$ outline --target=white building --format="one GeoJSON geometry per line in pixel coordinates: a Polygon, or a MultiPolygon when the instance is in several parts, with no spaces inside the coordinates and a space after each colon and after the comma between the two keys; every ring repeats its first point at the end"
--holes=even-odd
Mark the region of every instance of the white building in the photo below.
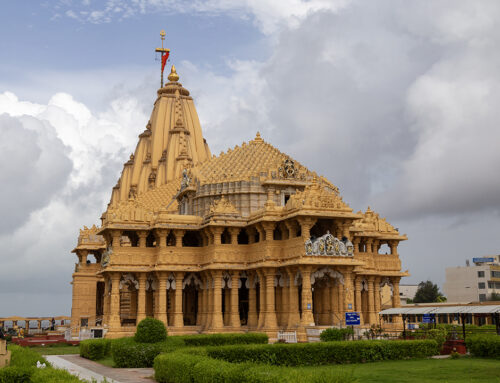
{"type": "Polygon", "coordinates": [[[400,288],[399,290],[400,294],[400,298],[401,304],[407,304],[407,300],[409,299],[413,300],[418,289],[418,284],[411,284],[413,285],[407,284],[400,284],[400,288]]]}
{"type": "Polygon", "coordinates": [[[457,267],[446,268],[446,280],[443,286],[444,292],[447,298],[448,302],[465,302],[484,301],[492,299],[492,294],[500,294],[500,255],[480,258],[473,258],[473,262],[474,266],[470,266],[469,261],[465,267],[461,266],[457,267]]]}

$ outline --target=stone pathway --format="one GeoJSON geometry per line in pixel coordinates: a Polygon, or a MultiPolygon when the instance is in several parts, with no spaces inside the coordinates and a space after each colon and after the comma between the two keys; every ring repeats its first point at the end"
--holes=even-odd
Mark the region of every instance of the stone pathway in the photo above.
{"type": "Polygon", "coordinates": [[[151,368],[114,368],[105,366],[93,361],[83,358],[78,355],[48,355],[44,357],[51,363],[53,367],[58,368],[65,369],[74,375],[78,376],[82,379],[90,381],[93,379],[100,383],[106,378],[109,383],[150,383],[154,382],[153,376],[155,371],[151,368]]]}

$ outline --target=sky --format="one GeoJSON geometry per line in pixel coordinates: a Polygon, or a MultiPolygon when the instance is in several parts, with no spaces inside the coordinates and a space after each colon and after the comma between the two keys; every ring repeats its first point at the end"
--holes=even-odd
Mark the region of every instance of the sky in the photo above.
{"type": "Polygon", "coordinates": [[[500,253],[500,130],[498,126],[500,106],[500,4],[497,0],[474,2],[463,0],[420,1],[390,0],[365,1],[357,0],[192,0],[64,0],[42,1],[0,1],[0,254],[0,316],[21,315],[39,316],[71,314],[71,275],[78,258],[70,251],[75,247],[80,227],[96,225],[109,200],[111,191],[148,120],[159,85],[160,65],[153,50],[160,45],[159,30],[166,30],[165,46],[171,49],[170,63],[175,64],[181,81],[194,98],[206,140],[215,155],[253,138],[258,130],[264,139],[337,185],[344,199],[356,211],[372,208],[410,238],[398,246],[403,268],[412,274],[401,283],[416,283],[428,279],[443,286],[446,267],[463,266],[466,259],[500,253]]]}

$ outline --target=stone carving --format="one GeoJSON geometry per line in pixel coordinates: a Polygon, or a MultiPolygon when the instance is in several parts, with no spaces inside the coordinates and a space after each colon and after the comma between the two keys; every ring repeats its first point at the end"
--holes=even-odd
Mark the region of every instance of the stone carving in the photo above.
{"type": "Polygon", "coordinates": [[[298,173],[293,160],[292,160],[288,158],[286,159],[285,159],[281,167],[279,167],[278,171],[280,179],[281,178],[296,178],[298,173]]]}
{"type": "Polygon", "coordinates": [[[344,279],[343,274],[328,267],[324,267],[320,269],[319,269],[313,273],[311,273],[311,284],[315,283],[316,279],[320,279],[324,277],[324,276],[328,276],[332,278],[337,280],[339,284],[344,284],[344,279]]]}
{"type": "Polygon", "coordinates": [[[224,196],[223,195],[220,199],[213,202],[210,207],[210,213],[234,214],[238,212],[237,211],[235,207],[230,201],[226,200],[224,196]]]}
{"type": "Polygon", "coordinates": [[[119,288],[120,290],[127,284],[133,285],[138,291],[139,287],[139,283],[134,277],[132,274],[128,273],[129,274],[124,275],[121,281],[120,280],[119,288]]]}
{"type": "Polygon", "coordinates": [[[112,253],[112,247],[110,244],[104,252],[103,252],[101,260],[101,266],[105,268],[106,267],[109,265],[110,260],[110,256],[112,253]]]}
{"type": "Polygon", "coordinates": [[[186,168],[184,168],[182,173],[181,190],[181,191],[190,186],[191,178],[186,168]]]}
{"type": "Polygon", "coordinates": [[[306,255],[312,256],[311,255],[319,256],[323,255],[330,256],[353,257],[353,244],[348,240],[342,241],[327,232],[328,233],[318,238],[312,238],[308,239],[305,243],[305,249],[306,255]]]}

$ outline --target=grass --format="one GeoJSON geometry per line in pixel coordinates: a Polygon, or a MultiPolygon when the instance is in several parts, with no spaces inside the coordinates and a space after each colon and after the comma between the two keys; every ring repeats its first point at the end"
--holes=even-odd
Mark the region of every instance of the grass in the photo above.
{"type": "Polygon", "coordinates": [[[358,382],[363,383],[367,382],[374,383],[388,383],[392,382],[405,383],[439,382],[444,383],[448,382],[453,383],[500,383],[500,363],[498,360],[467,357],[463,357],[458,359],[429,359],[398,361],[387,361],[362,364],[313,367],[301,367],[292,369],[306,373],[314,370],[318,372],[321,370],[338,370],[340,373],[352,370],[353,376],[358,382]]]}
{"type": "Polygon", "coordinates": [[[94,361],[105,366],[110,367],[115,367],[115,364],[111,355],[110,355],[102,359],[94,361]]]}
{"type": "Polygon", "coordinates": [[[75,354],[79,354],[79,346],[65,345],[55,345],[51,346],[39,346],[31,347],[29,348],[43,355],[58,355],[75,354]]]}

